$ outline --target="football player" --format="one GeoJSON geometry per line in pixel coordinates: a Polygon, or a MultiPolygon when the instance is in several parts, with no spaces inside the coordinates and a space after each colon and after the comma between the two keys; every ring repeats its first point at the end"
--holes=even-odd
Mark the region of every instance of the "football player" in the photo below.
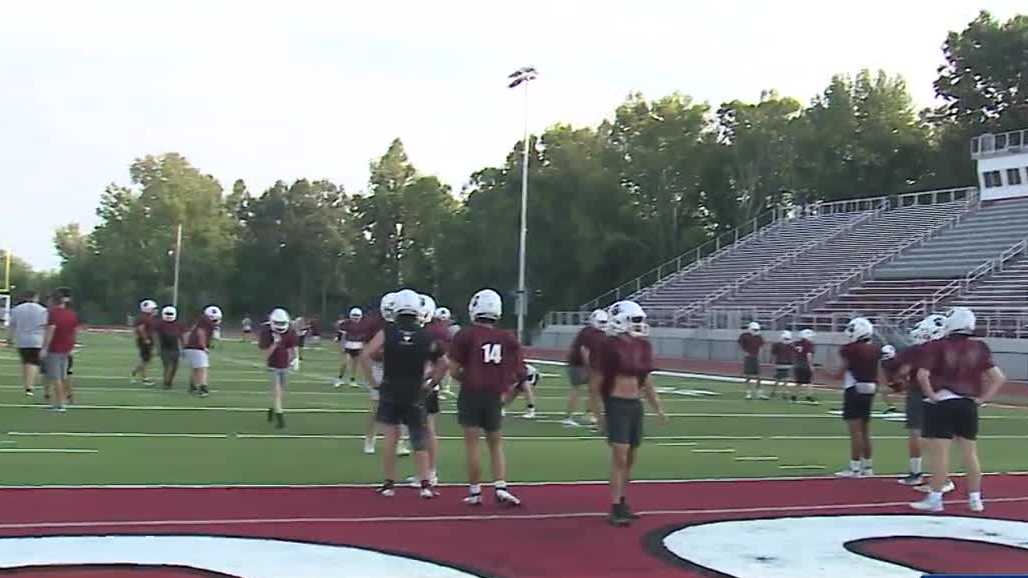
{"type": "Polygon", "coordinates": [[[277,307],[269,315],[267,323],[262,326],[258,341],[258,346],[264,356],[272,380],[272,404],[267,413],[268,423],[274,420],[277,430],[285,427],[283,402],[288,370],[299,370],[299,360],[297,350],[300,338],[292,328],[288,311],[277,307]]]}
{"type": "Polygon", "coordinates": [[[1005,374],[994,364],[990,349],[985,342],[973,338],[976,322],[975,314],[967,307],[954,307],[945,320],[945,337],[921,347],[914,364],[917,370],[917,382],[925,399],[923,435],[932,473],[929,493],[924,500],[909,504],[912,508],[922,511],[943,512],[943,488],[949,476],[949,450],[954,437],[962,452],[968,488],[968,507],[973,512],[982,512],[984,508],[981,492],[982,473],[976,443],[979,423],[978,408],[992,399],[1006,382],[1005,374]]]}
{"type": "Polygon", "coordinates": [[[428,450],[428,431],[425,401],[427,395],[444,370],[441,363],[442,353],[436,342],[418,322],[423,310],[423,299],[412,290],[406,289],[396,292],[394,304],[396,320],[377,333],[366,346],[359,359],[364,374],[371,386],[380,391],[377,419],[385,435],[383,455],[384,482],[378,491],[382,496],[395,496],[396,460],[401,424],[407,427],[414,452],[421,498],[432,498],[436,495],[432,488],[428,450]],[[380,381],[373,373],[371,363],[372,357],[381,354],[383,371],[380,381]],[[430,366],[430,378],[426,380],[426,368],[430,366]]]}
{"type": "Polygon", "coordinates": [[[297,349],[298,359],[303,360],[303,352],[306,344],[306,340],[310,330],[309,322],[303,316],[299,316],[294,319],[292,323],[292,328],[298,337],[298,342],[297,349]]]}
{"type": "Polygon", "coordinates": [[[747,388],[746,399],[769,399],[763,392],[761,384],[760,352],[764,345],[764,339],[760,334],[761,328],[760,324],[754,321],[749,323],[747,329],[738,337],[738,344],[743,353],[743,373],[747,388]]]}
{"type": "Polygon", "coordinates": [[[153,385],[147,374],[147,368],[152,358],[154,337],[156,322],[155,314],[158,308],[157,303],[149,298],[141,302],[139,306],[140,313],[136,318],[134,324],[134,332],[140,361],[131,373],[131,379],[134,384],[138,375],[142,378],[142,383],[146,385],[153,385]]]}
{"type": "Polygon", "coordinates": [[[220,308],[214,305],[206,307],[187,333],[185,341],[185,357],[191,368],[190,387],[189,392],[204,397],[209,396],[208,382],[210,361],[209,360],[209,351],[213,337],[222,320],[222,312],[220,308]]]}
{"type": "Polygon", "coordinates": [[[249,314],[247,312],[241,321],[242,338],[244,342],[249,342],[252,334],[253,327],[253,322],[249,314]]]}
{"type": "Polygon", "coordinates": [[[848,342],[840,348],[839,353],[842,363],[837,377],[844,380],[843,418],[847,424],[850,440],[850,460],[848,468],[837,473],[836,476],[845,478],[866,477],[873,475],[871,442],[869,431],[871,411],[880,372],[881,347],[872,341],[874,329],[870,321],[865,318],[858,317],[851,320],[845,331],[848,342]]]}
{"type": "Polygon", "coordinates": [[[480,439],[484,433],[489,450],[496,501],[502,505],[517,506],[522,502],[510,491],[506,481],[507,475],[502,430],[502,396],[524,364],[521,344],[511,332],[499,329],[496,325],[502,315],[502,299],[495,290],[483,289],[474,294],[469,304],[470,326],[461,329],[454,337],[450,347],[451,374],[461,385],[458,395],[458,420],[463,429],[469,487],[469,495],[463,500],[466,505],[478,505],[482,503],[479,452],[480,439]]]}
{"type": "MultiPolygon", "coordinates": [[[[510,390],[504,394],[504,407],[509,406],[520,394],[524,393],[527,402],[526,412],[521,416],[526,419],[536,419],[535,402],[535,388],[538,383],[540,378],[539,373],[535,367],[526,363],[521,371],[520,371],[516,382],[510,390]]],[[[504,410],[503,414],[505,417],[506,413],[504,410]]]]}
{"type": "Polygon", "coordinates": [[[157,326],[156,331],[160,348],[160,352],[163,369],[163,385],[164,389],[170,389],[173,385],[184,344],[183,336],[185,332],[183,327],[177,321],[177,309],[173,306],[165,306],[161,312],[161,319],[157,326]]]}
{"type": "MultiPolygon", "coordinates": [[[[449,309],[445,307],[438,307],[433,315],[433,319],[428,328],[440,342],[443,348],[444,352],[447,352],[453,337],[456,333],[452,319],[452,315],[449,309]]],[[[439,399],[442,400],[452,396],[451,382],[448,373],[444,375],[438,394],[439,399]]]]}
{"type": "Polygon", "coordinates": [[[787,398],[786,389],[789,385],[790,377],[793,372],[793,367],[795,356],[795,350],[792,344],[792,333],[789,331],[782,331],[780,335],[780,340],[771,346],[771,354],[775,361],[775,380],[773,384],[770,397],[775,398],[780,384],[782,388],[782,399],[787,398]]]}
{"type": "MultiPolygon", "coordinates": [[[[813,388],[812,384],[815,346],[813,342],[814,332],[809,329],[805,329],[800,332],[800,339],[794,342],[794,376],[797,387],[803,386],[806,394],[805,403],[815,404],[819,403],[813,395],[813,388]]],[[[797,396],[793,395],[790,400],[797,401],[797,396]]]]}
{"type": "MultiPolygon", "coordinates": [[[[579,399],[579,389],[584,385],[588,385],[590,377],[590,354],[605,337],[609,316],[606,310],[598,309],[590,313],[589,324],[580,330],[572,342],[566,359],[568,364],[568,378],[571,386],[568,395],[566,418],[562,422],[565,427],[576,427],[580,425],[574,418],[579,399]]],[[[592,421],[596,421],[596,416],[592,415],[592,421]]]]}
{"type": "MultiPolygon", "coordinates": [[[[370,382],[367,387],[369,396],[369,416],[364,443],[364,454],[375,454],[375,442],[378,431],[377,413],[379,402],[379,390],[371,387],[370,382]]],[[[396,293],[391,292],[381,298],[379,307],[380,315],[373,325],[374,332],[372,336],[376,335],[396,320],[395,305],[396,293]]],[[[381,382],[383,373],[382,354],[381,352],[370,356],[371,371],[377,382],[381,382]]],[[[401,442],[397,451],[398,455],[409,455],[409,449],[401,442]]]]}
{"type": "Polygon", "coordinates": [[[348,368],[349,368],[349,384],[354,387],[360,387],[356,379],[357,373],[358,359],[365,342],[373,336],[366,333],[372,328],[370,324],[364,321],[363,311],[357,307],[352,307],[348,313],[348,318],[339,324],[339,341],[342,357],[338,379],[335,382],[335,387],[341,387],[348,368]]]}
{"type": "Polygon", "coordinates": [[[644,310],[634,301],[621,301],[613,305],[609,310],[608,336],[598,345],[591,358],[593,370],[590,377],[590,404],[595,415],[600,415],[600,400],[603,404],[601,428],[605,429],[611,450],[612,463],[610,484],[611,494],[611,512],[607,520],[614,526],[628,526],[637,516],[631,512],[626,496],[626,489],[643,435],[644,410],[641,398],[645,398],[664,423],[667,419],[649,377],[653,369],[652,347],[647,338],[649,331],[644,310]]]}

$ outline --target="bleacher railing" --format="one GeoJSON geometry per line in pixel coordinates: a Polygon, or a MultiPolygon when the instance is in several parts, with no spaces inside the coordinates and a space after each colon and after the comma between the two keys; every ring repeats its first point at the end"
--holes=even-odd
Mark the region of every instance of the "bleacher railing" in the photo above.
{"type": "Polygon", "coordinates": [[[723,233],[684,253],[673,259],[667,261],[631,280],[601,294],[580,306],[579,310],[588,311],[607,306],[620,300],[631,298],[637,299],[653,290],[658,289],[675,277],[697,268],[733,251],[749,241],[764,235],[776,226],[791,217],[788,210],[777,208],[760,214],[745,225],[723,233]]]}
{"type": "Polygon", "coordinates": [[[955,188],[906,193],[897,195],[895,207],[900,208],[919,205],[930,205],[944,203],[963,201],[970,205],[976,203],[978,199],[978,190],[974,187],[955,188]]]}

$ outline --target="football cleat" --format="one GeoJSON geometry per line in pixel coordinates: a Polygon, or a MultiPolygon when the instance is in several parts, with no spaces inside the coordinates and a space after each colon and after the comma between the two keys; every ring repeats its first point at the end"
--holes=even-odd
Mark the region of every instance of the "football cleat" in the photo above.
{"type": "Polygon", "coordinates": [[[968,508],[973,512],[983,512],[985,508],[982,500],[980,498],[976,499],[969,499],[968,504],[968,508]]]}
{"type": "Polygon", "coordinates": [[[375,439],[366,439],[364,444],[363,453],[370,455],[375,453],[375,439]]]}
{"type": "Polygon", "coordinates": [[[334,388],[338,388],[342,387],[343,383],[343,379],[339,378],[338,378],[334,380],[333,384],[334,388]]]}
{"type": "Polygon", "coordinates": [[[911,473],[906,476],[898,479],[897,478],[897,482],[902,485],[909,486],[919,486],[923,484],[924,475],[920,473],[911,473]]]}
{"type": "Polygon", "coordinates": [[[534,408],[530,409],[524,413],[522,417],[526,419],[535,419],[536,417],[536,412],[534,408]]]}
{"type": "Polygon", "coordinates": [[[462,500],[464,504],[468,505],[477,506],[482,505],[482,500],[481,493],[474,493],[469,495],[462,500]]]}
{"type": "Polygon", "coordinates": [[[507,505],[512,507],[521,506],[521,501],[506,489],[496,489],[495,494],[497,502],[503,505],[507,505]]]}
{"type": "Polygon", "coordinates": [[[429,487],[422,487],[418,495],[423,499],[431,499],[435,498],[438,494],[429,487]]]}
{"type": "Polygon", "coordinates": [[[408,456],[412,453],[407,443],[403,441],[400,441],[397,446],[396,456],[408,456]]]}
{"type": "Polygon", "coordinates": [[[378,494],[385,497],[391,497],[395,496],[395,489],[392,483],[387,482],[382,485],[377,491],[378,494]]]}
{"type": "Polygon", "coordinates": [[[861,470],[846,469],[835,473],[835,477],[842,478],[859,478],[862,474],[861,470]]]}
{"type": "MultiPolygon", "coordinates": [[[[941,490],[944,494],[955,490],[955,483],[951,480],[947,480],[943,486],[941,490]]],[[[931,488],[929,484],[923,484],[915,487],[916,490],[923,493],[927,493],[931,492],[931,488]]]]}
{"type": "Polygon", "coordinates": [[[34,395],[34,391],[31,389],[26,389],[25,391],[25,395],[29,397],[33,397],[34,395]]]}
{"type": "Polygon", "coordinates": [[[619,503],[612,505],[611,512],[608,517],[608,523],[616,527],[625,527],[631,524],[632,519],[630,514],[624,504],[619,503]]]}
{"type": "Polygon", "coordinates": [[[562,420],[561,424],[565,427],[569,428],[580,427],[580,425],[573,417],[569,417],[563,420],[562,420]]]}
{"type": "Polygon", "coordinates": [[[859,478],[860,477],[873,477],[874,473],[872,468],[865,468],[861,470],[859,478]]]}
{"type": "Polygon", "coordinates": [[[199,388],[199,395],[202,397],[206,397],[209,395],[209,391],[207,386],[202,384],[199,388]]]}
{"type": "Polygon", "coordinates": [[[929,496],[920,501],[908,503],[910,507],[916,510],[928,512],[941,512],[945,509],[941,500],[934,500],[929,496]]]}
{"type": "Polygon", "coordinates": [[[745,396],[745,399],[748,400],[752,400],[754,397],[752,393],[751,392],[747,392],[745,396]]]}
{"type": "Polygon", "coordinates": [[[276,413],[275,416],[275,429],[284,429],[285,427],[284,413],[276,413]]]}

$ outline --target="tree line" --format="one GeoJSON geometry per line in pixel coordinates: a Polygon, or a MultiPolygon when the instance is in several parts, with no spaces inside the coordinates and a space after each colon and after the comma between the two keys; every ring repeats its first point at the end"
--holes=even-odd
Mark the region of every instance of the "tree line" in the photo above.
{"type": "Polygon", "coordinates": [[[512,297],[516,282],[522,146],[529,146],[528,275],[533,319],[550,309],[572,307],[767,210],[809,202],[975,184],[976,180],[967,145],[971,135],[1028,126],[1028,15],[1002,22],[983,11],[965,30],[948,34],[935,87],[941,106],[917,111],[902,78],[879,71],[837,76],[807,104],[768,90],[755,102],[732,100],[714,108],[679,92],[653,100],[630,94],[609,119],[589,128],[557,124],[513,147],[502,165],[478,170],[459,193],[415,168],[398,138],[371,166],[367,189],[353,193],[330,181],[280,181],[258,194],[239,179],[228,190],[177,152],[140,158],[130,165],[130,185],[108,185],[97,210],[99,225],[87,234],[71,223],[54,235],[62,267],[54,279],[37,276],[31,283],[73,286],[85,318],[93,322],[118,322],[142,297],[170,301],[176,225],[184,224],[180,303],[188,309],[216,302],[232,315],[263,312],[278,304],[294,312],[333,317],[349,305],[371,305],[382,292],[403,284],[429,292],[460,314],[471,292],[488,285],[512,297]]]}

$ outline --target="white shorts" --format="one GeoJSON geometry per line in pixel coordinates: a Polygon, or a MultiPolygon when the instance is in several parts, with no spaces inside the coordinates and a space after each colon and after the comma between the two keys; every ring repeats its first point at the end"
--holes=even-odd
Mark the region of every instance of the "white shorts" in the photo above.
{"type": "Polygon", "coordinates": [[[192,349],[186,349],[184,352],[187,363],[194,369],[204,369],[209,368],[209,355],[207,351],[192,349]]]}
{"type": "MultiPolygon", "coordinates": [[[[384,369],[381,363],[371,363],[372,376],[377,383],[381,383],[384,375],[384,369]]],[[[367,387],[371,401],[378,401],[380,396],[379,390],[369,386],[367,387]]]]}
{"type": "Polygon", "coordinates": [[[343,350],[359,350],[363,349],[364,343],[356,341],[345,341],[343,344],[343,350]]]}

